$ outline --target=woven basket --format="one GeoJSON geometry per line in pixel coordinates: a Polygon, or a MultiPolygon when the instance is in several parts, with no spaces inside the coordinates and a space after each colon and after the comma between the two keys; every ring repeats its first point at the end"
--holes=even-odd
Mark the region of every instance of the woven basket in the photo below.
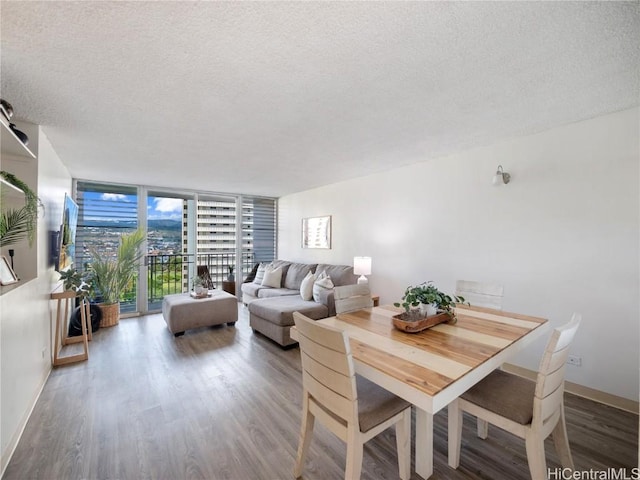
{"type": "Polygon", "coordinates": [[[100,324],[101,328],[114,326],[119,323],[120,309],[119,303],[114,303],[112,304],[98,304],[98,306],[102,312],[102,318],[100,324]]]}

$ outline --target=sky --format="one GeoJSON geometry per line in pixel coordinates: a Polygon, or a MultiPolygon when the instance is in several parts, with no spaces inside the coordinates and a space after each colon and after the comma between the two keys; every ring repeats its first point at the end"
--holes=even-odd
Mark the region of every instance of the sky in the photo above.
{"type": "MultiPolygon", "coordinates": [[[[168,219],[175,220],[180,220],[182,217],[182,212],[183,200],[174,198],[153,197],[149,196],[147,204],[147,214],[148,220],[168,219]]],[[[104,202],[114,202],[114,204],[123,202],[131,204],[131,209],[125,209],[129,212],[136,208],[137,198],[135,195],[128,195],[117,193],[84,192],[85,208],[85,218],[89,219],[94,218],[91,211],[92,207],[101,210],[100,218],[104,215],[104,211],[107,207],[104,202]]],[[[114,219],[118,216],[114,213],[114,219]]],[[[125,215],[129,216],[130,212],[125,215]]]]}

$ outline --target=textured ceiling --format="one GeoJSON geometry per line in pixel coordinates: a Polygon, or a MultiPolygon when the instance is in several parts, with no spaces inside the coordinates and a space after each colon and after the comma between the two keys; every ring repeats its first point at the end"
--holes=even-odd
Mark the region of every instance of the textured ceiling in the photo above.
{"type": "Polygon", "coordinates": [[[640,10],[638,2],[412,2],[286,3],[264,2],[1,2],[1,96],[13,104],[17,117],[40,125],[74,177],[199,190],[277,196],[417,162],[638,105],[639,89],[640,10]]]}

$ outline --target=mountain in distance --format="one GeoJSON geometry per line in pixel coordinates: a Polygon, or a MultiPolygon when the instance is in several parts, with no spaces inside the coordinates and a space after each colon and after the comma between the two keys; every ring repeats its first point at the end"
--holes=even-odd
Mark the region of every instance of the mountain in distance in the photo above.
{"type": "Polygon", "coordinates": [[[148,220],[148,230],[182,230],[182,223],[180,220],[162,219],[155,220],[148,220]]]}
{"type": "MultiPolygon", "coordinates": [[[[162,219],[148,220],[148,230],[173,230],[180,231],[182,228],[182,223],[180,220],[162,219]]],[[[107,226],[125,228],[136,228],[137,222],[133,221],[113,220],[107,223],[103,220],[98,221],[90,220],[85,220],[82,225],[89,227],[103,227],[107,226]]]]}

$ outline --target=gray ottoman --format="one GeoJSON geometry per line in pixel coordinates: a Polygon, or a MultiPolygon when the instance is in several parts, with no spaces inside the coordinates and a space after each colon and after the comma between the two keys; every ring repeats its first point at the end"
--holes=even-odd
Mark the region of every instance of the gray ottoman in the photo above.
{"type": "Polygon", "coordinates": [[[237,320],[237,300],[235,296],[221,290],[212,290],[209,297],[198,299],[191,297],[189,293],[166,295],[163,300],[162,311],[164,319],[169,329],[176,337],[182,335],[188,329],[223,324],[234,325],[237,320]]]}

